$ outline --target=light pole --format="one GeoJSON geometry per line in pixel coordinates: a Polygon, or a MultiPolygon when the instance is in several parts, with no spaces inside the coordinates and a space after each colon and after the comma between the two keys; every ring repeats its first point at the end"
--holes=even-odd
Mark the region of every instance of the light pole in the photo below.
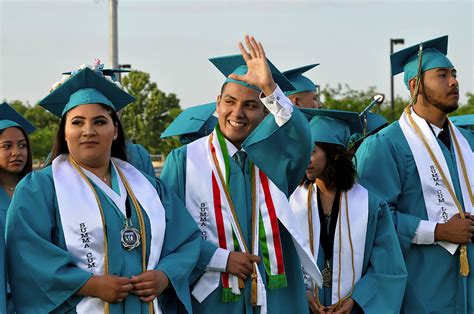
{"type": "Polygon", "coordinates": [[[109,65],[111,69],[117,69],[118,65],[118,29],[117,12],[118,0],[109,0],[109,65]]]}
{"type": "MultiPolygon", "coordinates": [[[[390,70],[391,90],[391,106],[392,120],[395,120],[395,116],[394,99],[394,82],[393,75],[390,70]]],[[[393,46],[396,44],[404,44],[404,39],[398,38],[396,39],[390,39],[390,54],[393,54],[393,46]]]]}

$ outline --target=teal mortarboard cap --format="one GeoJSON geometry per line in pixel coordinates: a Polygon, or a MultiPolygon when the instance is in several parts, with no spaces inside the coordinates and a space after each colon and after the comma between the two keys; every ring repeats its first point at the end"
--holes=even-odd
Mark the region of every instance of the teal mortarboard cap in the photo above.
{"type": "MultiPolygon", "coordinates": [[[[243,59],[242,55],[238,54],[236,55],[231,55],[219,57],[211,58],[208,60],[215,65],[218,69],[226,78],[225,83],[231,82],[239,84],[246,87],[251,88],[255,90],[260,91],[257,87],[248,84],[242,81],[238,81],[227,77],[231,74],[244,75],[247,73],[248,69],[244,59],[243,59]]],[[[267,58],[267,61],[274,81],[280,88],[283,92],[295,90],[295,87],[291,83],[267,58]]]]}
{"type": "Polygon", "coordinates": [[[362,133],[362,127],[358,113],[354,112],[338,110],[299,108],[305,115],[308,118],[313,142],[320,142],[340,145],[347,147],[351,134],[358,133],[362,133]]]}
{"type": "Polygon", "coordinates": [[[461,127],[465,127],[474,126],[474,114],[468,114],[466,115],[454,116],[450,117],[451,122],[456,126],[461,127]]]}
{"type": "Polygon", "coordinates": [[[423,72],[431,69],[440,68],[452,68],[454,67],[450,60],[446,57],[448,44],[448,35],[437,38],[417,44],[394,53],[390,57],[391,63],[392,75],[396,75],[400,73],[404,72],[404,82],[408,89],[409,85],[409,81],[418,75],[418,54],[421,44],[422,46],[422,62],[421,71],[423,72]]]}
{"type": "Polygon", "coordinates": [[[361,122],[363,126],[363,130],[362,139],[372,134],[377,132],[388,124],[388,121],[381,115],[374,113],[370,111],[375,105],[379,105],[383,103],[384,99],[385,98],[383,94],[379,94],[374,96],[370,104],[359,114],[361,122]]]}
{"type": "Polygon", "coordinates": [[[128,104],[134,101],[134,97],[123,90],[114,83],[110,81],[103,76],[88,68],[84,68],[69,78],[40,101],[39,105],[43,107],[57,116],[61,117],[67,112],[73,108],[80,105],[97,103],[105,105],[110,107],[116,111],[120,110],[128,104]]]}
{"type": "MultiPolygon", "coordinates": [[[[366,134],[367,136],[377,132],[384,127],[388,125],[388,122],[382,115],[370,112],[367,112],[367,117],[366,115],[367,123],[367,127],[366,134]]],[[[364,123],[363,120],[362,123],[364,123]]]]}
{"type": "Polygon", "coordinates": [[[304,66],[283,72],[283,74],[291,83],[295,88],[295,90],[285,92],[286,97],[287,96],[298,93],[310,91],[316,91],[316,84],[311,81],[310,79],[302,75],[302,74],[315,67],[320,64],[312,64],[310,65],[304,66]]]}
{"type": "Polygon", "coordinates": [[[182,143],[185,144],[210,134],[219,120],[213,115],[216,110],[216,102],[191,107],[184,110],[180,113],[161,135],[161,139],[172,136],[179,136],[182,143]]]}
{"type": "Polygon", "coordinates": [[[36,128],[27,120],[20,114],[5,102],[0,105],[0,131],[10,127],[19,127],[25,131],[28,134],[32,133],[36,128]]]}
{"type": "Polygon", "coordinates": [[[383,128],[388,125],[388,122],[382,115],[371,112],[370,109],[374,106],[382,103],[384,99],[384,95],[375,95],[373,100],[359,115],[363,130],[362,133],[355,133],[351,134],[349,141],[349,146],[355,147],[353,145],[359,144],[368,136],[376,133],[383,128]]]}

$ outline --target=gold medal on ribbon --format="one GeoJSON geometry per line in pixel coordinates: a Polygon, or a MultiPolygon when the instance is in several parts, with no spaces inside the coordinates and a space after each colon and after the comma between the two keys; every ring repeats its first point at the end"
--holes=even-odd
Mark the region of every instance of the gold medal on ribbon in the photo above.
{"type": "Polygon", "coordinates": [[[126,225],[121,231],[121,242],[123,247],[127,250],[132,250],[140,246],[141,238],[140,233],[137,229],[132,226],[126,225]]]}

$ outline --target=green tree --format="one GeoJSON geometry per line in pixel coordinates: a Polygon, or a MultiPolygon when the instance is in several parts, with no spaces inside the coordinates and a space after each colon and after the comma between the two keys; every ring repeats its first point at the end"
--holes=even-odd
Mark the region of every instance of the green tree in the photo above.
{"type": "Polygon", "coordinates": [[[366,90],[355,90],[350,88],[347,84],[343,86],[339,83],[336,88],[333,88],[328,85],[321,91],[324,100],[324,104],[325,108],[330,109],[344,110],[351,111],[362,112],[366,106],[368,106],[372,100],[372,97],[377,93],[375,85],[370,87],[366,90]]]}
{"type": "Polygon", "coordinates": [[[474,93],[471,93],[469,92],[465,95],[468,97],[467,102],[466,104],[460,105],[460,107],[454,112],[453,112],[452,116],[463,115],[470,114],[474,114],[474,93]]]}
{"type": "Polygon", "coordinates": [[[156,154],[161,153],[165,155],[172,149],[180,145],[175,139],[160,139],[161,134],[169,124],[181,111],[179,104],[179,100],[173,92],[168,94],[159,90],[157,84],[150,81],[150,74],[139,71],[132,71],[127,76],[122,79],[122,84],[126,91],[135,97],[135,101],[126,107],[121,114],[121,120],[128,138],[134,142],[142,144],[148,149],[151,154],[156,154]]]}

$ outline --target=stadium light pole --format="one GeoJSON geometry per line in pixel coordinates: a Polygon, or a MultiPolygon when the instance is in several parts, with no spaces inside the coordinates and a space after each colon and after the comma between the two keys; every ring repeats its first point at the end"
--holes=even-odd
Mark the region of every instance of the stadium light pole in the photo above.
{"type": "Polygon", "coordinates": [[[118,69],[118,27],[117,14],[118,0],[109,0],[109,65],[111,69],[118,69]]]}

